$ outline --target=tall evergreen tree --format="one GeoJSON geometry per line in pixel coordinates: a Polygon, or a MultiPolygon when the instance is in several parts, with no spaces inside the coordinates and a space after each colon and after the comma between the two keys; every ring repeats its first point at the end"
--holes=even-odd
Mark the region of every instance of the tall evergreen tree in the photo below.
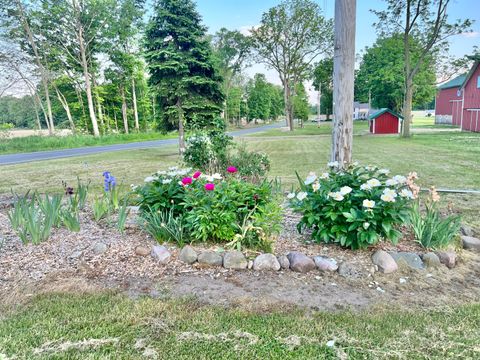
{"type": "Polygon", "coordinates": [[[155,5],[155,11],[146,31],[145,48],[145,56],[150,74],[150,83],[155,89],[162,112],[162,120],[178,124],[180,153],[184,151],[185,146],[184,135],[184,128],[185,122],[191,126],[203,127],[211,123],[214,118],[221,112],[224,97],[220,88],[221,78],[215,69],[211,48],[206,36],[206,29],[201,23],[201,19],[192,0],[158,0],[155,5]]]}

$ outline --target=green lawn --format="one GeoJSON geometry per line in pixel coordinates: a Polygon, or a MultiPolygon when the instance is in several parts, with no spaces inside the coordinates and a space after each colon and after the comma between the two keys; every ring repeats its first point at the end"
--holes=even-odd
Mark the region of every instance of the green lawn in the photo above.
{"type": "Polygon", "coordinates": [[[31,152],[81,147],[90,146],[108,145],[113,144],[165,139],[177,137],[176,133],[167,134],[163,134],[156,132],[150,132],[147,133],[113,134],[103,136],[96,138],[91,135],[50,136],[34,136],[20,137],[9,139],[3,139],[0,143],[0,154],[23,152],[31,152]]]}
{"type": "Polygon", "coordinates": [[[0,358],[31,359],[132,359],[147,358],[146,353],[157,359],[385,359],[478,358],[480,337],[480,304],[428,311],[417,310],[413,311],[380,310],[358,313],[344,312],[334,313],[312,312],[306,313],[300,310],[272,309],[258,313],[241,310],[199,305],[190,301],[146,299],[131,300],[120,295],[105,294],[101,295],[52,295],[40,297],[13,313],[8,313],[0,323],[0,358]],[[335,345],[329,347],[326,343],[333,340],[335,345]]]}

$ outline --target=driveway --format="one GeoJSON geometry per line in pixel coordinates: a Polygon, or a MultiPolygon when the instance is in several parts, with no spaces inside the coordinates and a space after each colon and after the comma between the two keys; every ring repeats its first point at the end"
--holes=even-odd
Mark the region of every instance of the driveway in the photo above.
{"type": "MultiPolygon", "coordinates": [[[[167,139],[163,140],[157,140],[100,146],[96,146],[76,148],[35,152],[25,153],[17,153],[4,155],[0,155],[0,165],[8,165],[21,163],[62,158],[80,156],[90,155],[107,152],[141,149],[163,147],[178,144],[178,139],[167,139]]],[[[235,137],[239,137],[264,131],[273,128],[278,128],[282,126],[283,122],[278,123],[251,128],[233,131],[229,132],[228,134],[235,137]]]]}

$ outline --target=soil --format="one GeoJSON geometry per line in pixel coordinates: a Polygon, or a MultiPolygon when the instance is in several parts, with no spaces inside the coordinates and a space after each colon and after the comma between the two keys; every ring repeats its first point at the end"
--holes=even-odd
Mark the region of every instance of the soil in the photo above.
{"type": "MultiPolygon", "coordinates": [[[[49,240],[38,245],[23,245],[11,228],[6,214],[10,202],[3,200],[0,205],[0,304],[6,305],[21,303],[38,294],[54,292],[71,292],[78,293],[110,290],[122,292],[132,297],[147,296],[158,298],[193,297],[203,303],[225,306],[237,306],[258,310],[281,306],[289,306],[331,311],[346,309],[359,310],[373,307],[406,308],[427,308],[478,301],[480,297],[480,254],[458,250],[457,265],[453,270],[443,267],[418,271],[402,269],[393,274],[385,275],[375,271],[370,259],[374,251],[378,248],[423,252],[408,236],[396,247],[385,243],[371,249],[353,252],[334,245],[321,245],[308,243],[310,235],[297,233],[295,226],[297,220],[294,214],[286,213],[283,230],[275,244],[275,254],[280,255],[293,251],[300,251],[308,255],[324,255],[352,265],[359,276],[343,277],[336,273],[322,273],[317,271],[301,274],[288,270],[274,272],[238,271],[184,264],[178,260],[179,248],[171,244],[166,244],[172,254],[172,260],[166,265],[159,265],[150,255],[143,257],[135,254],[135,248],[140,245],[150,248],[156,242],[131,221],[126,233],[122,235],[111,225],[105,222],[99,224],[93,221],[90,211],[81,212],[81,231],[75,234],[63,228],[54,230],[49,240]],[[96,255],[92,249],[99,241],[107,245],[107,252],[96,255]]],[[[195,250],[215,249],[214,245],[203,244],[194,246],[195,250]]],[[[253,259],[257,253],[248,251],[247,255],[253,259]]]]}

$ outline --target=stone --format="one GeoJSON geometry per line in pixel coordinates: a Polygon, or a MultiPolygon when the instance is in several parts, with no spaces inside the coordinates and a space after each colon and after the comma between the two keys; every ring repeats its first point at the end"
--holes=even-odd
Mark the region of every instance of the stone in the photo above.
{"type": "Polygon", "coordinates": [[[277,259],[282,269],[289,269],[290,267],[290,262],[287,256],[283,255],[281,257],[280,255],[277,259]]]}
{"type": "Polygon", "coordinates": [[[147,256],[152,251],[147,247],[139,245],[141,246],[135,246],[135,254],[139,256],[147,256]]]}
{"type": "Polygon", "coordinates": [[[422,259],[424,263],[427,267],[432,268],[439,267],[441,264],[439,257],[434,253],[433,252],[429,252],[425,254],[424,254],[422,258],[422,259]]]}
{"type": "Polygon", "coordinates": [[[254,262],[251,260],[250,261],[249,259],[247,268],[249,269],[253,269],[254,262]]]}
{"type": "Polygon", "coordinates": [[[425,267],[422,260],[421,259],[418,254],[409,252],[390,252],[390,254],[396,262],[398,266],[405,266],[408,268],[418,270],[423,270],[425,267]]]}
{"type": "Polygon", "coordinates": [[[436,253],[439,258],[440,262],[446,266],[451,269],[455,267],[456,263],[456,253],[453,251],[439,251],[436,253]]]}
{"type": "Polygon", "coordinates": [[[153,246],[151,252],[151,256],[155,259],[161,264],[167,264],[171,258],[171,254],[165,246],[158,245],[154,245],[156,246],[153,246]]]}
{"type": "Polygon", "coordinates": [[[72,252],[68,258],[72,260],[75,260],[81,257],[82,257],[83,253],[82,251],[78,250],[73,252],[72,252]]]}
{"type": "Polygon", "coordinates": [[[379,271],[386,274],[392,273],[398,270],[398,266],[396,262],[392,256],[387,252],[383,250],[377,250],[372,256],[372,263],[378,267],[378,271],[379,271]]]}
{"type": "Polygon", "coordinates": [[[262,254],[256,257],[253,263],[253,269],[257,271],[261,271],[265,270],[276,271],[280,270],[281,266],[276,257],[272,254],[266,253],[267,254],[262,254]]]}
{"type": "Polygon", "coordinates": [[[474,237],[468,236],[461,236],[462,241],[464,250],[465,249],[475,251],[480,251],[480,239],[474,237]]]}
{"type": "Polygon", "coordinates": [[[242,252],[238,251],[229,251],[227,252],[226,252],[223,258],[223,264],[224,268],[238,270],[246,269],[248,264],[248,262],[242,252]]]}
{"type": "Polygon", "coordinates": [[[186,245],[181,251],[179,255],[179,260],[187,264],[192,264],[196,262],[198,257],[198,256],[197,252],[191,247],[192,246],[186,245]]]}
{"type": "Polygon", "coordinates": [[[460,231],[461,235],[472,237],[474,236],[473,229],[469,226],[465,224],[462,224],[460,228],[460,231]]]}
{"type": "Polygon", "coordinates": [[[95,243],[92,249],[94,254],[97,255],[99,255],[104,253],[107,251],[108,247],[105,243],[101,242],[96,242],[98,243],[95,243]]]}
{"type": "Polygon", "coordinates": [[[356,266],[350,263],[346,262],[343,262],[339,264],[338,270],[337,270],[340,276],[347,278],[358,278],[362,277],[363,274],[361,270],[356,266]]]}
{"type": "Polygon", "coordinates": [[[338,265],[335,259],[322,256],[315,256],[313,259],[317,268],[321,271],[328,271],[332,272],[337,271],[338,267],[338,265]]]}
{"type": "Polygon", "coordinates": [[[302,253],[298,252],[290,252],[287,256],[288,259],[290,264],[290,268],[294,271],[302,273],[306,273],[315,269],[316,267],[315,263],[312,258],[309,257],[302,253]]]}
{"type": "Polygon", "coordinates": [[[222,266],[223,262],[223,259],[221,255],[215,252],[211,251],[206,251],[199,254],[198,257],[197,261],[202,264],[213,266],[222,266]]]}

